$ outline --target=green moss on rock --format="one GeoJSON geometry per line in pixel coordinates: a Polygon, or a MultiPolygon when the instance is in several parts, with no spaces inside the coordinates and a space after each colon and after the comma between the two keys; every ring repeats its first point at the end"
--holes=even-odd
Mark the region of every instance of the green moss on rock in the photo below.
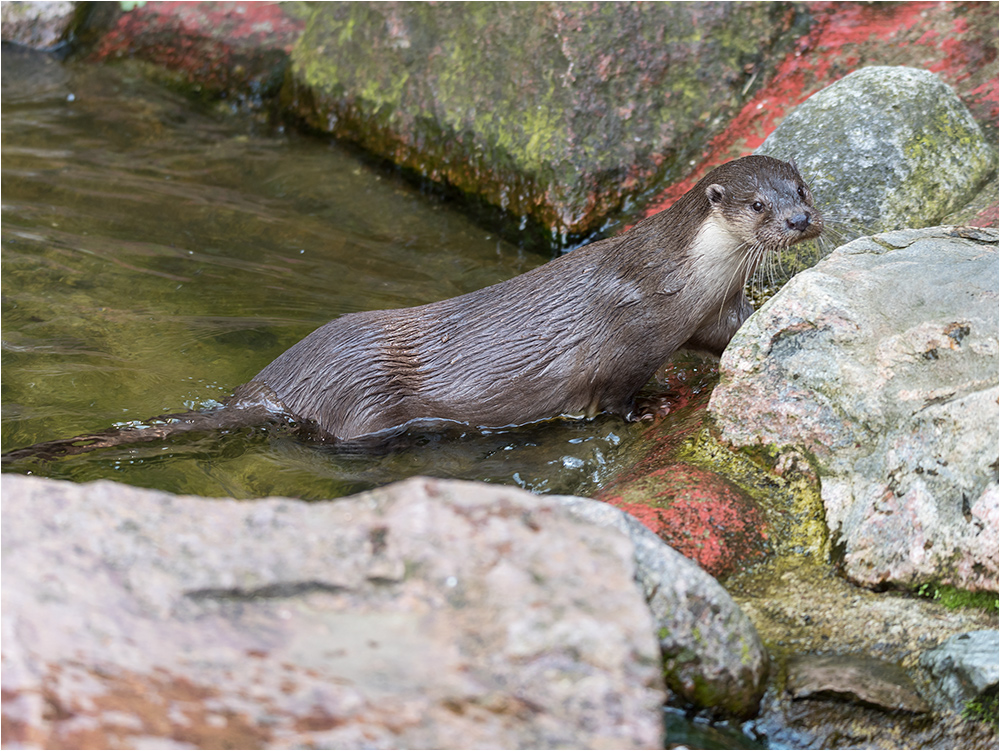
{"type": "Polygon", "coordinates": [[[756,449],[731,450],[717,440],[708,428],[704,428],[697,435],[685,442],[678,454],[678,458],[721,474],[735,484],[756,502],[764,511],[775,552],[779,555],[807,555],[821,562],[827,561],[830,553],[830,538],[827,530],[818,480],[808,458],[798,452],[782,451],[771,445],[756,449]],[[780,475],[774,469],[780,466],[780,475]]]}
{"type": "Polygon", "coordinates": [[[440,5],[343,3],[318,6],[294,51],[284,99],[310,126],[348,140],[423,176],[547,229],[564,240],[589,234],[629,197],[645,191],[680,159],[690,158],[718,130],[741,101],[747,71],[758,65],[776,40],[785,4],[548,4],[453,3],[440,5]]]}

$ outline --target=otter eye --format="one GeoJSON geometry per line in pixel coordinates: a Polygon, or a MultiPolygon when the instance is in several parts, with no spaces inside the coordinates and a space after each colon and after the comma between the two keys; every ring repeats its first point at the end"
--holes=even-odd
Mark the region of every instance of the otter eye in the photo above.
{"type": "Polygon", "coordinates": [[[754,212],[761,213],[764,209],[764,204],[760,201],[756,201],[751,204],[751,208],[754,212]]]}
{"type": "Polygon", "coordinates": [[[804,200],[806,199],[806,190],[804,186],[800,184],[797,188],[797,193],[800,198],[804,200]]]}

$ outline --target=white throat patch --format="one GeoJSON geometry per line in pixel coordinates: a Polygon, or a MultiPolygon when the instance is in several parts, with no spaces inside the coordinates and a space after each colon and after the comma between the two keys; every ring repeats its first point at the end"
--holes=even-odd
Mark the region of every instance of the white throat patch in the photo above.
{"type": "Polygon", "coordinates": [[[695,281],[701,294],[711,293],[716,294],[724,293],[727,299],[732,290],[742,287],[745,270],[747,250],[741,246],[745,245],[742,239],[731,230],[726,221],[711,214],[705,221],[693,241],[689,253],[689,268],[693,270],[690,278],[695,281]]]}

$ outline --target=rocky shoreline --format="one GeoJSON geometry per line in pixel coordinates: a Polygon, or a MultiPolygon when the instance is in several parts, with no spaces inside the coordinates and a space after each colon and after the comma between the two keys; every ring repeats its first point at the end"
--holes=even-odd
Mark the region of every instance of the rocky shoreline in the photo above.
{"type": "Polygon", "coordinates": [[[666,701],[777,747],[996,748],[998,677],[998,317],[996,9],[909,2],[880,9],[859,4],[662,5],[520,6],[506,14],[488,4],[474,14],[405,4],[150,4],[51,4],[3,3],[5,39],[84,56],[95,64],[140,64],[153,77],[242,115],[299,125],[352,142],[478,207],[540,243],[563,246],[662,207],[712,165],[752,150],[796,161],[831,220],[825,243],[780,260],[757,290],[766,302],[730,343],[704,416],[679,436],[659,420],[637,472],[610,482],[596,501],[530,494],[495,486],[417,478],[359,496],[312,504],[286,499],[210,501],[104,483],[77,485],[6,473],[3,479],[3,744],[8,747],[173,745],[177,747],[671,747],[660,709],[666,701]],[[477,81],[468,71],[501,65],[510,79],[477,81]],[[946,608],[943,592],[959,592],[973,607],[946,608]]]}

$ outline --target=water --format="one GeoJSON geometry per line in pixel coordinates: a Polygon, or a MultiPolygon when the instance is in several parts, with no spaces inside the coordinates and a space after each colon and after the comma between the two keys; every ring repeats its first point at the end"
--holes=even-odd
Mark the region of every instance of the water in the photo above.
{"type": "MultiPolygon", "coordinates": [[[[547,260],[502,241],[441,201],[319,139],[266,131],[251,121],[205,110],[121,68],[63,65],[43,55],[6,47],[3,51],[2,182],[3,450],[92,431],[122,422],[214,404],[318,325],[349,311],[415,305],[464,293],[511,277],[547,260]]],[[[6,469],[80,481],[106,478],[175,492],[243,497],[277,494],[310,499],[335,497],[418,474],[513,483],[536,491],[587,492],[614,470],[623,445],[635,440],[636,430],[611,417],[588,422],[554,422],[510,432],[420,436],[411,446],[378,455],[344,455],[319,448],[281,430],[258,430],[122,448],[45,463],[20,464],[6,469]]]]}

